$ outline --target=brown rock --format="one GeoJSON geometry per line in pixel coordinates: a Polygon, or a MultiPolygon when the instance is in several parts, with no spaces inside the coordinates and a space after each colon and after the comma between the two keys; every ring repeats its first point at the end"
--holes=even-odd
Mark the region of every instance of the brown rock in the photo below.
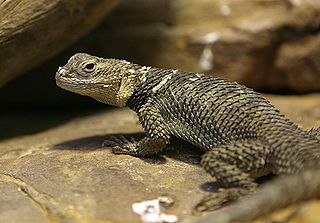
{"type": "MultiPolygon", "coordinates": [[[[191,151],[186,152],[167,151],[164,157],[142,159],[129,156],[118,156],[111,153],[110,148],[101,148],[102,143],[106,136],[111,134],[140,132],[141,128],[137,124],[137,120],[134,114],[126,109],[119,109],[78,119],[56,128],[31,136],[23,137],[5,141],[0,144],[0,222],[21,222],[21,217],[26,222],[126,222],[139,223],[139,217],[132,212],[131,205],[142,200],[155,199],[159,196],[166,195],[172,197],[176,204],[166,212],[171,213],[179,213],[180,218],[190,218],[191,207],[205,193],[200,188],[200,184],[211,180],[209,176],[198,166],[199,154],[191,151]]],[[[27,113],[23,113],[24,118],[27,113]]]]}
{"type": "Polygon", "coordinates": [[[0,13],[1,17],[0,24],[0,87],[22,73],[32,68],[61,51],[90,30],[113,8],[117,0],[92,1],[76,0],[60,0],[56,1],[40,0],[36,1],[30,0],[24,0],[8,1],[2,0],[0,3],[0,13]]]}
{"type": "MultiPolygon", "coordinates": [[[[275,62],[275,68],[278,70],[279,74],[284,76],[287,88],[294,89],[299,89],[307,91],[310,90],[319,91],[320,81],[320,34],[315,36],[308,36],[304,38],[294,41],[288,43],[284,43],[278,50],[278,58],[275,62]]],[[[278,82],[278,88],[285,87],[279,80],[278,82]]]]}
{"type": "MultiPolygon", "coordinates": [[[[126,109],[115,109],[95,114],[79,117],[59,126],[48,128],[48,123],[59,118],[65,121],[65,115],[71,112],[66,110],[50,112],[44,110],[32,111],[29,115],[25,110],[20,113],[11,114],[10,118],[0,115],[0,132],[16,130],[18,125],[25,125],[32,129],[35,123],[41,120],[43,125],[47,126],[47,130],[31,135],[26,135],[0,142],[0,222],[24,223],[45,222],[101,222],[136,223],[141,222],[138,216],[132,212],[131,205],[135,202],[157,198],[163,194],[174,198],[175,204],[164,212],[178,215],[181,222],[189,222],[196,217],[191,216],[191,208],[206,192],[202,189],[215,186],[207,183],[213,180],[198,164],[200,154],[194,150],[167,150],[163,156],[143,159],[130,156],[112,154],[109,148],[102,148],[101,144],[108,135],[119,134],[130,134],[142,131],[133,112],[126,109]],[[8,126],[7,122],[16,122],[20,123],[8,126]]],[[[304,96],[266,96],[290,118],[305,128],[316,127],[320,126],[320,94],[304,96]]],[[[294,219],[294,223],[318,223],[320,202],[307,202],[294,219]]],[[[276,218],[284,219],[288,212],[280,212],[276,218]]]]}
{"type": "Polygon", "coordinates": [[[288,91],[303,92],[320,91],[319,63],[320,59],[319,34],[320,28],[320,1],[280,1],[276,0],[256,1],[241,1],[237,0],[223,1],[209,0],[205,1],[177,0],[173,1],[139,0],[124,0],[99,29],[80,42],[81,50],[91,52],[102,56],[124,58],[130,61],[161,67],[168,67],[197,72],[205,72],[237,81],[261,91],[288,91]]]}

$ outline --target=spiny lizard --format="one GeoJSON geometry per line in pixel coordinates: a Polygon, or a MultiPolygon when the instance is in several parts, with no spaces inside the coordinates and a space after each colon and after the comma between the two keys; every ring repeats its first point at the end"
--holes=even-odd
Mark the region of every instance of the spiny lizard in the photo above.
{"type": "MultiPolygon", "coordinates": [[[[244,195],[256,191],[257,185],[255,178],[270,173],[281,175],[295,175],[281,178],[275,182],[262,188],[239,202],[234,208],[239,211],[233,211],[232,206],[220,211],[210,214],[198,222],[229,222],[245,221],[256,217],[246,216],[246,220],[236,215],[242,211],[239,207],[246,206],[245,201],[252,204],[249,209],[250,214],[256,211],[260,215],[261,208],[270,210],[287,204],[286,200],[295,201],[293,197],[283,199],[283,193],[269,199],[280,199],[280,203],[264,203],[263,207],[254,205],[256,201],[291,181],[304,179],[305,175],[312,181],[314,176],[319,178],[320,152],[319,129],[306,132],[298,127],[286,118],[267,100],[263,96],[244,86],[224,79],[207,76],[203,74],[142,66],[122,60],[101,58],[82,53],[78,53],[71,57],[66,65],[59,68],[56,74],[56,84],[65,89],[83,95],[89,96],[101,102],[118,107],[126,106],[135,111],[146,133],[145,137],[139,141],[117,140],[107,140],[106,144],[113,145],[113,152],[117,154],[128,154],[136,156],[145,156],[160,153],[169,142],[171,135],[188,142],[205,151],[200,164],[211,176],[215,177],[224,189],[203,199],[194,209],[199,212],[216,209],[226,202],[235,200],[244,195]],[[220,215],[220,221],[215,217],[220,215]],[[275,207],[265,208],[274,205],[275,207]]],[[[317,180],[318,187],[312,196],[320,196],[320,184],[317,180]]],[[[308,193],[302,193],[298,200],[309,198],[308,193]]]]}

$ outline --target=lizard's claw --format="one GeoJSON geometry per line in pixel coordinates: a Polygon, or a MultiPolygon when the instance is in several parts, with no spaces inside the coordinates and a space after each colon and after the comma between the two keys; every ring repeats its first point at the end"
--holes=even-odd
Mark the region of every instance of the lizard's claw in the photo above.
{"type": "Polygon", "coordinates": [[[102,147],[111,146],[112,148],[113,153],[118,154],[128,154],[130,150],[134,149],[135,148],[135,144],[136,142],[134,138],[132,136],[129,141],[126,137],[122,136],[117,136],[119,137],[114,136],[110,136],[109,138],[105,140],[102,144],[102,147]]]}
{"type": "Polygon", "coordinates": [[[219,189],[218,192],[207,195],[194,207],[193,211],[193,215],[199,215],[203,212],[208,211],[213,211],[221,208],[227,204],[238,199],[239,197],[249,193],[249,190],[248,190],[241,188],[229,188],[227,189],[219,189]]]}
{"type": "Polygon", "coordinates": [[[129,154],[130,148],[129,150],[129,146],[128,148],[125,147],[115,146],[112,148],[112,152],[115,154],[129,154]]]}
{"type": "Polygon", "coordinates": [[[208,211],[212,211],[216,210],[220,208],[226,203],[229,201],[229,200],[226,193],[223,191],[219,191],[219,192],[207,195],[194,207],[192,213],[197,216],[204,212],[208,211]]]}

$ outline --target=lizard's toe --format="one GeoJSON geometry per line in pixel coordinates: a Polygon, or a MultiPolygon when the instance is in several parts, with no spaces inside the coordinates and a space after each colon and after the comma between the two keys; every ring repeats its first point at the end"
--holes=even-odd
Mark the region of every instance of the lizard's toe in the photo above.
{"type": "Polygon", "coordinates": [[[230,188],[226,189],[221,189],[217,192],[207,195],[194,207],[193,212],[194,215],[198,215],[203,212],[208,211],[213,211],[221,208],[227,204],[236,200],[240,197],[245,195],[249,193],[250,191],[249,189],[239,188],[230,188]]]}
{"type": "Polygon", "coordinates": [[[112,152],[115,154],[130,154],[132,150],[136,149],[135,139],[131,137],[130,140],[126,138],[127,137],[120,135],[122,136],[111,136],[106,139],[102,144],[102,147],[112,147],[112,152]]]}
{"type": "Polygon", "coordinates": [[[227,194],[223,192],[219,192],[211,194],[205,196],[193,209],[193,214],[195,215],[199,215],[203,212],[212,211],[216,210],[222,207],[228,202],[230,201],[228,198],[227,194]]]}
{"type": "Polygon", "coordinates": [[[129,151],[125,148],[119,146],[115,146],[112,148],[112,152],[115,154],[127,154],[128,152],[129,151]]]}

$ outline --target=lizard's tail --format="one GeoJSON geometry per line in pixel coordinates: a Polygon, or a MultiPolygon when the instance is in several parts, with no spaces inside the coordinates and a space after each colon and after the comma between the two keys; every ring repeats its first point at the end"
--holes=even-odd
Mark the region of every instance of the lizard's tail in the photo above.
{"type": "Polygon", "coordinates": [[[278,209],[283,208],[291,204],[315,198],[320,198],[320,170],[306,170],[296,175],[284,176],[279,177],[269,183],[267,183],[260,188],[254,193],[240,199],[230,206],[209,214],[201,218],[194,223],[236,223],[247,222],[278,209]]]}

